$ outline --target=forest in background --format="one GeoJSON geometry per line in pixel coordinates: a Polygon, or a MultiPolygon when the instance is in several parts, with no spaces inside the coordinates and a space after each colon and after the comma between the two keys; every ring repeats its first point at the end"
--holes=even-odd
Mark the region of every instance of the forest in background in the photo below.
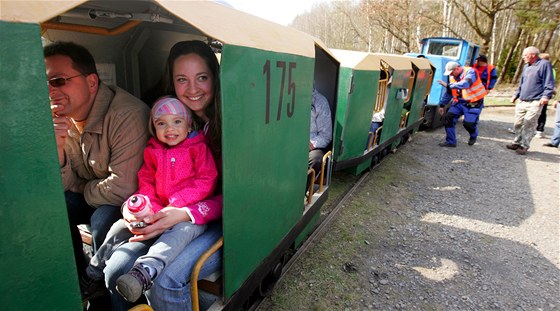
{"type": "Polygon", "coordinates": [[[480,54],[487,55],[490,63],[497,66],[499,73],[499,82],[508,83],[518,83],[523,65],[521,55],[524,47],[535,46],[543,53],[549,53],[554,67],[560,74],[560,0],[374,0],[335,0],[316,3],[309,12],[296,16],[290,26],[319,38],[328,46],[332,48],[378,53],[404,54],[408,52],[420,53],[420,39],[428,37],[450,37],[461,38],[480,45],[480,54]]]}

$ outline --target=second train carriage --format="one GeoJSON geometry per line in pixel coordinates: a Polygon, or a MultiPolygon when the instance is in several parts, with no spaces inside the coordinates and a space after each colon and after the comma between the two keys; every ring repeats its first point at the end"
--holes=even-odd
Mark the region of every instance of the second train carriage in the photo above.
{"type": "Polygon", "coordinates": [[[140,97],[161,78],[169,48],[177,41],[197,39],[211,43],[220,49],[223,144],[223,204],[222,291],[218,308],[237,309],[254,293],[273,284],[281,268],[285,254],[309,229],[328,193],[330,172],[325,172],[323,183],[308,202],[304,203],[309,137],[311,95],[313,83],[327,98],[336,112],[336,87],[338,63],[322,45],[303,33],[258,18],[211,1],[59,1],[37,2],[3,1],[0,25],[2,32],[2,47],[2,107],[15,113],[2,119],[5,130],[1,140],[2,174],[2,231],[7,238],[2,241],[2,266],[7,281],[3,282],[2,303],[8,309],[81,310],[78,285],[67,225],[65,204],[58,170],[41,41],[73,41],[88,48],[95,57],[102,80],[121,87],[140,97]]]}

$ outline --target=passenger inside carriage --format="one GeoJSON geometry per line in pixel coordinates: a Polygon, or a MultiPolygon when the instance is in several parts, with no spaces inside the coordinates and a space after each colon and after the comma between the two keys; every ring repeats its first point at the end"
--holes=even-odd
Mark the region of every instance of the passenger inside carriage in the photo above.
{"type": "Polygon", "coordinates": [[[112,224],[121,217],[120,206],[137,188],[137,172],[142,164],[142,152],[148,138],[147,124],[149,112],[148,106],[122,89],[109,86],[102,82],[98,75],[94,58],[86,48],[70,42],[56,42],[44,47],[44,53],[48,88],[60,168],[64,190],[76,263],[79,272],[83,272],[86,266],[81,237],[77,226],[81,224],[91,224],[94,253],[99,248],[112,224]],[[129,135],[120,135],[123,131],[129,135]]]}
{"type": "MultiPolygon", "coordinates": [[[[392,75],[387,83],[384,95],[383,101],[383,105],[381,110],[375,111],[375,107],[372,116],[370,130],[371,135],[373,135],[373,141],[371,147],[377,144],[376,137],[375,135],[377,131],[383,124],[385,114],[385,110],[387,105],[389,92],[392,81],[392,75]]],[[[369,140],[366,144],[366,149],[368,148],[369,140]]],[[[381,129],[378,134],[380,136],[381,129]]]]}
{"type": "MultiPolygon", "coordinates": [[[[219,94],[220,89],[219,65],[213,50],[202,41],[183,41],[175,44],[170,50],[163,79],[163,95],[174,95],[192,112],[194,128],[201,130],[211,151],[218,169],[218,183],[213,195],[209,198],[186,207],[197,209],[208,217],[201,220],[199,224],[208,224],[208,229],[185,247],[175,259],[170,262],[145,292],[145,297],[154,310],[191,310],[190,289],[190,277],[192,269],[199,257],[222,236],[221,217],[222,213],[221,168],[221,127],[219,94]]],[[[184,208],[168,207],[152,216],[151,223],[144,228],[134,229],[137,242],[126,243],[115,250],[104,269],[106,285],[110,293],[112,310],[126,310],[132,306],[116,292],[116,280],[131,269],[138,258],[147,253],[150,244],[148,241],[160,235],[166,230],[181,222],[192,221],[184,208]]],[[[221,268],[221,252],[217,252],[207,260],[200,273],[202,279],[221,268]]],[[[130,226],[131,219],[124,219],[130,226]]]]}
{"type": "MultiPolygon", "coordinates": [[[[318,177],[321,170],[323,155],[328,151],[327,149],[332,140],[332,123],[330,107],[327,99],[314,88],[313,87],[312,95],[311,116],[309,152],[308,168],[312,168],[315,172],[315,179],[318,177]]],[[[308,181],[306,189],[309,189],[310,183],[314,183],[308,179],[308,181]]]]}

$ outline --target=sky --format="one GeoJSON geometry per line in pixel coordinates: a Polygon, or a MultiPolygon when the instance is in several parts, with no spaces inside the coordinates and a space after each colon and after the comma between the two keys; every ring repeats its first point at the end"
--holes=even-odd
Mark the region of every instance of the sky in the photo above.
{"type": "Polygon", "coordinates": [[[314,3],[322,2],[327,0],[221,0],[228,3],[236,9],[286,26],[291,23],[296,16],[310,10],[314,3]]]}

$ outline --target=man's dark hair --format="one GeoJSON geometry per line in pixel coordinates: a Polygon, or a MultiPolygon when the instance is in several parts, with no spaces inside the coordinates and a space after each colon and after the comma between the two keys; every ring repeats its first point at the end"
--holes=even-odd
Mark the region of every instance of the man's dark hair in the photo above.
{"type": "Polygon", "coordinates": [[[488,63],[488,60],[486,56],[481,54],[476,58],[477,61],[481,61],[487,63],[488,63]]]}
{"type": "Polygon", "coordinates": [[[80,45],[76,44],[72,42],[64,42],[60,41],[48,45],[44,47],[44,58],[57,55],[63,55],[68,57],[72,60],[73,64],[73,68],[83,74],[94,74],[98,75],[94,59],[90,52],[84,47],[80,45]]]}

